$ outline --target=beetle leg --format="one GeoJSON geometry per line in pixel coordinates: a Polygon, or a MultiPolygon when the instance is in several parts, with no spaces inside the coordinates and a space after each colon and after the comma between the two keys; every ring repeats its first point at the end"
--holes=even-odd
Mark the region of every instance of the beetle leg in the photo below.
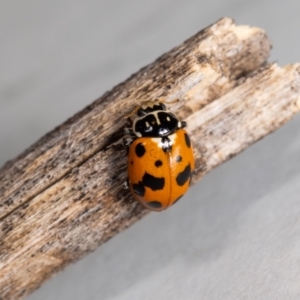
{"type": "Polygon", "coordinates": [[[185,121],[181,121],[181,127],[184,128],[188,125],[187,124],[185,121]]]}
{"type": "Polygon", "coordinates": [[[123,189],[129,189],[129,182],[128,177],[123,183],[123,189]]]}
{"type": "Polygon", "coordinates": [[[133,129],[129,127],[125,127],[123,130],[124,135],[127,135],[134,136],[134,134],[133,129]]]}
{"type": "Polygon", "coordinates": [[[134,139],[130,137],[126,138],[124,138],[123,141],[123,146],[127,148],[130,146],[134,139]]]}

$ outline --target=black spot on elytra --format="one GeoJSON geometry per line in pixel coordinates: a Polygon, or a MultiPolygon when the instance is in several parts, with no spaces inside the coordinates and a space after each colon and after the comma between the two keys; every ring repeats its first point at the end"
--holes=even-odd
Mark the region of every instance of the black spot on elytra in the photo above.
{"type": "Polygon", "coordinates": [[[135,194],[137,194],[139,196],[143,197],[145,194],[145,188],[142,182],[137,183],[139,184],[134,184],[133,183],[132,188],[135,194]]]}
{"type": "Polygon", "coordinates": [[[177,175],[176,180],[176,181],[179,186],[183,186],[187,181],[188,180],[190,179],[191,174],[191,170],[190,163],[182,172],[177,175]]]}
{"type": "Polygon", "coordinates": [[[146,151],[144,145],[142,143],[138,143],[140,144],[137,144],[135,148],[135,152],[138,157],[142,157],[145,153],[146,151]]]}
{"type": "Polygon", "coordinates": [[[163,188],[165,184],[165,178],[161,177],[163,178],[156,177],[146,172],[145,173],[142,181],[145,186],[150,188],[150,189],[154,191],[163,189],[163,188]]]}
{"type": "Polygon", "coordinates": [[[153,201],[149,202],[146,202],[146,205],[151,208],[160,208],[162,207],[162,203],[158,201],[153,201]]]}
{"type": "Polygon", "coordinates": [[[162,166],[162,164],[163,164],[161,160],[156,160],[155,162],[155,166],[158,167],[162,166]]]}
{"type": "Polygon", "coordinates": [[[183,195],[179,196],[173,203],[173,205],[180,200],[183,196],[183,195]]]}
{"type": "Polygon", "coordinates": [[[185,135],[185,141],[188,148],[192,147],[191,146],[191,142],[189,137],[187,133],[183,134],[185,135]]]}
{"type": "Polygon", "coordinates": [[[176,162],[181,162],[182,160],[182,158],[179,154],[176,158],[176,162]]]}

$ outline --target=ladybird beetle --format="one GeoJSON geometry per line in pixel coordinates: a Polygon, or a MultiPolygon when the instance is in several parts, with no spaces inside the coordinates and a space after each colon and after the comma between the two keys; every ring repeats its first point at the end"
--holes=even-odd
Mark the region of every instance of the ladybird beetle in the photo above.
{"type": "Polygon", "coordinates": [[[187,125],[184,121],[182,122],[171,112],[167,110],[165,104],[160,101],[146,102],[135,110],[137,116],[132,123],[132,128],[127,128],[127,133],[131,133],[135,138],[126,140],[129,147],[127,168],[128,170],[128,178],[127,183],[135,199],[151,210],[156,211],[162,211],[175,203],[185,194],[189,187],[194,169],[194,157],[190,139],[188,133],[183,128],[187,125]]]}

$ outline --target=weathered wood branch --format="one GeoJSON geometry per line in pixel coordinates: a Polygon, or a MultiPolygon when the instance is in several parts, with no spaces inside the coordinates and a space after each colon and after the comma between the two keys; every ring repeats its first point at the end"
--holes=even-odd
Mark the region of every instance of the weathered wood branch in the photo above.
{"type": "Polygon", "coordinates": [[[245,26],[236,26],[231,19],[222,19],[164,55],[97,100],[88,107],[48,134],[18,157],[4,166],[0,171],[0,214],[1,218],[0,259],[0,296],[4,299],[16,299],[28,294],[53,274],[68,264],[75,261],[133,223],[148,212],[133,200],[129,192],[122,189],[122,183],[126,177],[126,153],[107,146],[120,142],[124,121],[122,117],[143,101],[160,98],[170,101],[177,98],[181,101],[170,108],[188,122],[188,130],[191,134],[197,160],[195,181],[210,170],[284,124],[299,111],[300,95],[300,66],[296,64],[284,68],[266,64],[270,49],[270,42],[262,30],[245,26]]]}

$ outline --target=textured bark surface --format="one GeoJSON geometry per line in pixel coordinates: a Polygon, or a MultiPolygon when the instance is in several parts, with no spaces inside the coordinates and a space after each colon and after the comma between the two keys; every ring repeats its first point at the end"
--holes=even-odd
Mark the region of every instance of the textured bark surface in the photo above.
{"type": "Polygon", "coordinates": [[[0,259],[1,272],[0,283],[1,296],[5,299],[19,298],[31,292],[54,273],[70,263],[75,261],[133,223],[147,213],[137,202],[133,201],[129,192],[122,189],[122,183],[126,177],[126,153],[109,146],[120,142],[125,115],[141,102],[158,98],[171,101],[177,98],[181,100],[170,108],[188,122],[188,127],[194,146],[197,163],[195,181],[207,172],[288,121],[299,109],[300,84],[299,65],[294,65],[284,68],[265,64],[270,50],[270,43],[266,35],[261,29],[235,25],[231,19],[222,19],[164,55],[97,100],[88,107],[48,134],[13,161],[6,164],[0,171],[0,214],[1,218],[0,259]]]}

